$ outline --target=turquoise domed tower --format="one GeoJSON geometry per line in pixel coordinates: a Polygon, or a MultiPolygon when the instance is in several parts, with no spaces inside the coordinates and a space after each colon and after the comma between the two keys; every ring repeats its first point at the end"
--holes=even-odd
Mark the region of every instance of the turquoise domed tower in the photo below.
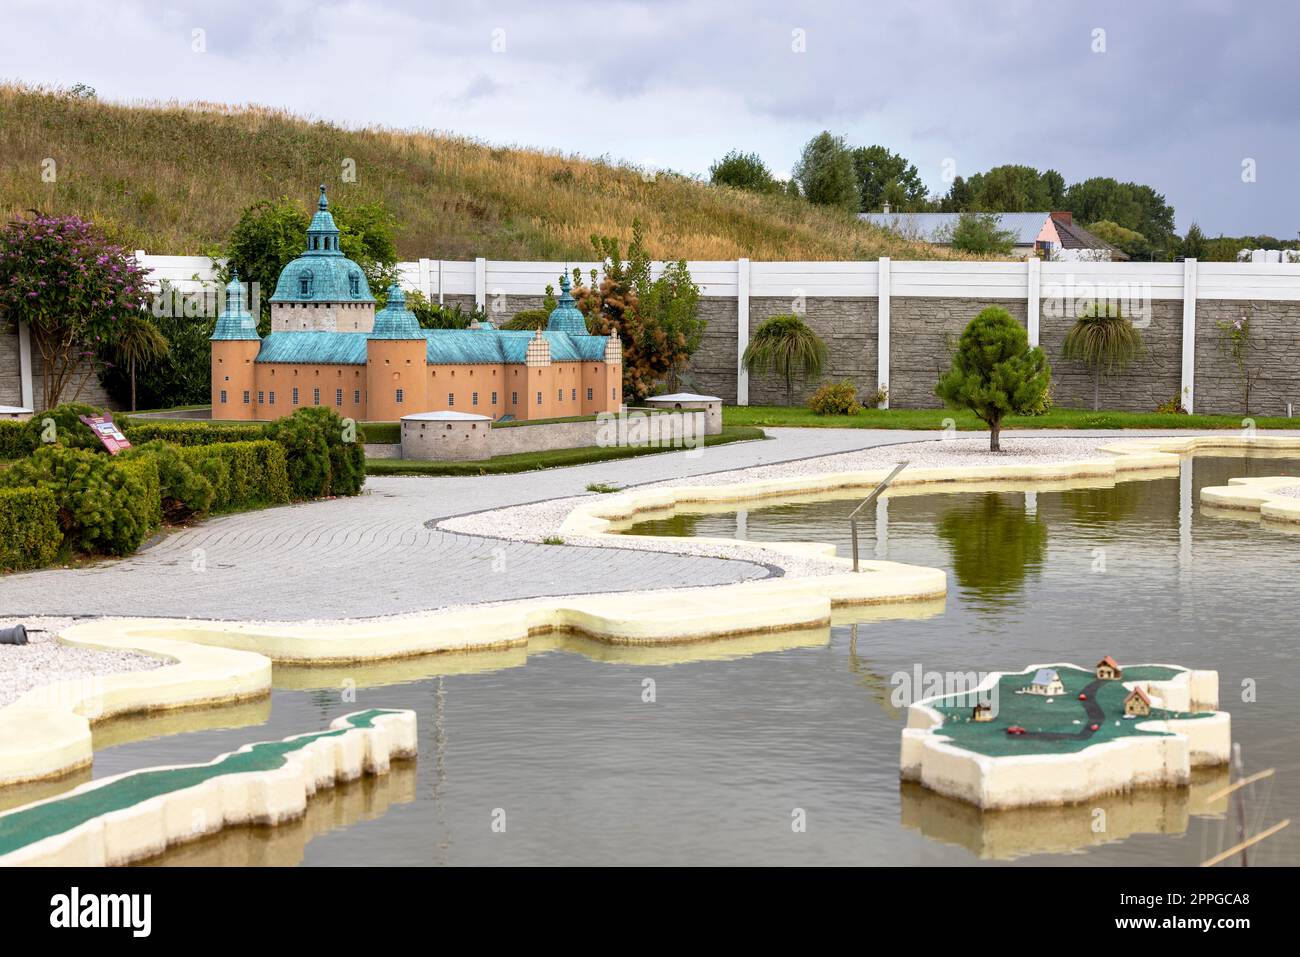
{"type": "Polygon", "coordinates": [[[305,331],[369,333],[374,326],[375,303],[362,268],[342,254],[339,243],[340,232],[330,212],[325,185],[321,184],[317,210],[308,228],[305,251],[285,267],[279,277],[274,294],[270,298],[272,332],[305,331]]]}

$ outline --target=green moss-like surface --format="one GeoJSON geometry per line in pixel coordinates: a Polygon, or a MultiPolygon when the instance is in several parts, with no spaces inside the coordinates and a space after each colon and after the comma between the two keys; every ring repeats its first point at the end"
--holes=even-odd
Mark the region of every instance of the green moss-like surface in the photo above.
{"type": "Polygon", "coordinates": [[[290,740],[254,744],[247,750],[231,754],[212,764],[133,772],[100,787],[8,813],[0,818],[0,855],[4,855],[52,836],[66,832],[100,815],[124,809],[161,795],[195,786],[213,778],[240,773],[276,770],[285,765],[285,756],[301,749],[318,739],[339,736],[351,729],[372,727],[375,717],[396,712],[384,709],[373,709],[348,716],[349,728],[334,729],[303,735],[290,740]]]}
{"type": "Polygon", "coordinates": [[[986,723],[970,720],[976,695],[967,693],[952,695],[929,704],[943,716],[943,725],[933,733],[948,737],[953,745],[987,756],[1078,753],[1091,746],[1126,737],[1139,736],[1165,736],[1164,732],[1137,729],[1145,721],[1203,717],[1213,712],[1175,712],[1153,707],[1148,718],[1125,718],[1123,703],[1129,692],[1124,681],[1165,681],[1180,673],[1178,669],[1153,665],[1124,667],[1122,680],[1102,681],[1091,696],[1104,714],[1097,730],[1078,738],[1050,739],[1032,736],[1036,731],[1072,735],[1088,732],[1091,719],[1078,695],[1097,680],[1092,671],[1054,665],[1066,692],[1052,698],[1020,692],[1032,682],[1033,672],[1003,675],[998,682],[995,719],[986,723]],[[1015,724],[1026,729],[1026,735],[1010,735],[1006,729],[1015,724]]]}

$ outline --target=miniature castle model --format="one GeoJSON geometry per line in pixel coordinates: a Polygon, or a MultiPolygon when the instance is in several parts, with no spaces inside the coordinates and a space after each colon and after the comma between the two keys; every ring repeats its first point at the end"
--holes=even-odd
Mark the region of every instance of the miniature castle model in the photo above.
{"type": "Polygon", "coordinates": [[[568,276],[561,277],[561,295],[544,331],[501,331],[485,320],[468,329],[422,330],[397,284],[389,288],[386,306],[378,312],[362,268],[343,255],[323,184],[316,213],[308,227],[305,252],[282,270],[271,299],[271,331],[263,340],[257,332],[257,319],[248,310],[239,276],[232,277],[211,341],[212,419],[272,420],[306,406],[327,406],[349,419],[390,422],[413,413],[451,410],[524,420],[618,412],[622,404],[622,354],[617,336],[591,336],[570,292],[568,276]]]}
{"type": "Polygon", "coordinates": [[[1047,696],[1056,696],[1064,694],[1064,687],[1059,677],[1058,672],[1052,669],[1042,668],[1035,673],[1028,686],[1024,689],[1026,693],[1047,696]]]}

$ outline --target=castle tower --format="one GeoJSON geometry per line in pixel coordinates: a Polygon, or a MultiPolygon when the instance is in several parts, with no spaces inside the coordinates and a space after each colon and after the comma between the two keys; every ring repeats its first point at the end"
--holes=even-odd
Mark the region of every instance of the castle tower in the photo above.
{"type": "Polygon", "coordinates": [[[396,283],[389,287],[387,304],[375,317],[373,328],[367,338],[367,396],[365,418],[374,421],[395,421],[406,415],[429,411],[427,365],[428,342],[415,316],[406,306],[404,292],[396,283]]]}
{"type": "Polygon", "coordinates": [[[340,247],[340,232],[330,212],[325,185],[321,183],[317,210],[308,228],[305,251],[281,271],[274,294],[270,297],[272,331],[371,332],[375,318],[375,303],[362,268],[344,255],[340,247]]]}
{"type": "Polygon", "coordinates": [[[563,332],[573,335],[589,335],[584,315],[576,306],[575,301],[571,294],[571,284],[567,274],[562,274],[560,278],[561,294],[556,307],[550,314],[546,330],[554,332],[563,332]]]}
{"type": "Polygon", "coordinates": [[[251,420],[257,417],[255,386],[255,361],[262,345],[257,329],[257,320],[245,306],[242,285],[236,273],[226,287],[225,301],[211,337],[211,388],[212,420],[251,420]]]}

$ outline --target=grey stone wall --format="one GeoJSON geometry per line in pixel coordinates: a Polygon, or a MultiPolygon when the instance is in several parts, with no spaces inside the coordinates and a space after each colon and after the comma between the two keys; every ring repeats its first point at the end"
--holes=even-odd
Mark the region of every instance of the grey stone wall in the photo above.
{"type": "Polygon", "coordinates": [[[958,298],[945,299],[914,297],[891,297],[890,305],[890,407],[895,408],[941,408],[943,404],[934,393],[934,387],[942,373],[950,367],[952,352],[964,328],[975,315],[988,306],[999,306],[1006,309],[1019,323],[1026,324],[1027,303],[1024,299],[1013,300],[958,298]]]}
{"type": "MultiPolygon", "coordinates": [[[[1122,372],[1101,376],[1099,383],[1100,409],[1151,413],[1161,404],[1179,395],[1181,385],[1182,302],[1178,300],[1152,300],[1150,325],[1139,329],[1143,339],[1144,356],[1122,372]]],[[[1045,303],[1040,321],[1040,342],[1052,367],[1052,394],[1055,405],[1060,408],[1089,409],[1093,408],[1094,376],[1080,363],[1066,360],[1062,355],[1063,341],[1076,320],[1073,316],[1052,316],[1045,303]]]]}
{"type": "MultiPolygon", "coordinates": [[[[21,406],[21,368],[19,352],[19,338],[16,329],[0,333],[0,405],[21,406]]],[[[77,401],[95,406],[116,408],[116,404],[110,402],[96,374],[92,372],[82,389],[77,401]]],[[[33,363],[33,400],[38,410],[42,404],[44,363],[33,343],[32,355],[33,363]]],[[[80,381],[80,372],[71,378],[62,401],[72,401],[72,395],[80,381]]]]}
{"type": "MultiPolygon", "coordinates": [[[[806,300],[803,320],[828,344],[828,369],[821,380],[794,383],[793,404],[804,404],[813,391],[824,381],[851,380],[861,398],[874,393],[877,387],[878,321],[878,304],[876,298],[811,298],[806,300]]],[[[750,376],[749,399],[751,405],[783,405],[786,401],[784,380],[770,373],[750,376]]],[[[750,301],[750,337],[761,323],[772,316],[791,313],[791,300],[786,297],[752,297],[750,301]]]]}
{"type": "Polygon", "coordinates": [[[11,329],[6,332],[0,324],[0,405],[21,406],[21,370],[19,352],[19,339],[16,330],[11,329]]]}
{"type": "Polygon", "coordinates": [[[1284,416],[1289,401],[1300,414],[1300,302],[1245,300],[1197,300],[1195,411],[1210,414],[1284,416]],[[1250,322],[1251,338],[1260,348],[1247,350],[1247,365],[1260,373],[1252,384],[1249,410],[1244,405],[1242,378],[1234,361],[1222,349],[1223,334],[1218,326],[1218,322],[1231,322],[1245,316],[1250,322]]]}
{"type": "MultiPolygon", "coordinates": [[[[737,300],[728,298],[700,298],[698,316],[707,321],[702,340],[683,378],[682,389],[720,397],[727,403],[736,402],[737,372],[736,345],[737,341],[737,300]]],[[[754,306],[751,298],[751,327],[754,306]]],[[[751,403],[755,402],[751,393],[751,403]]]]}

